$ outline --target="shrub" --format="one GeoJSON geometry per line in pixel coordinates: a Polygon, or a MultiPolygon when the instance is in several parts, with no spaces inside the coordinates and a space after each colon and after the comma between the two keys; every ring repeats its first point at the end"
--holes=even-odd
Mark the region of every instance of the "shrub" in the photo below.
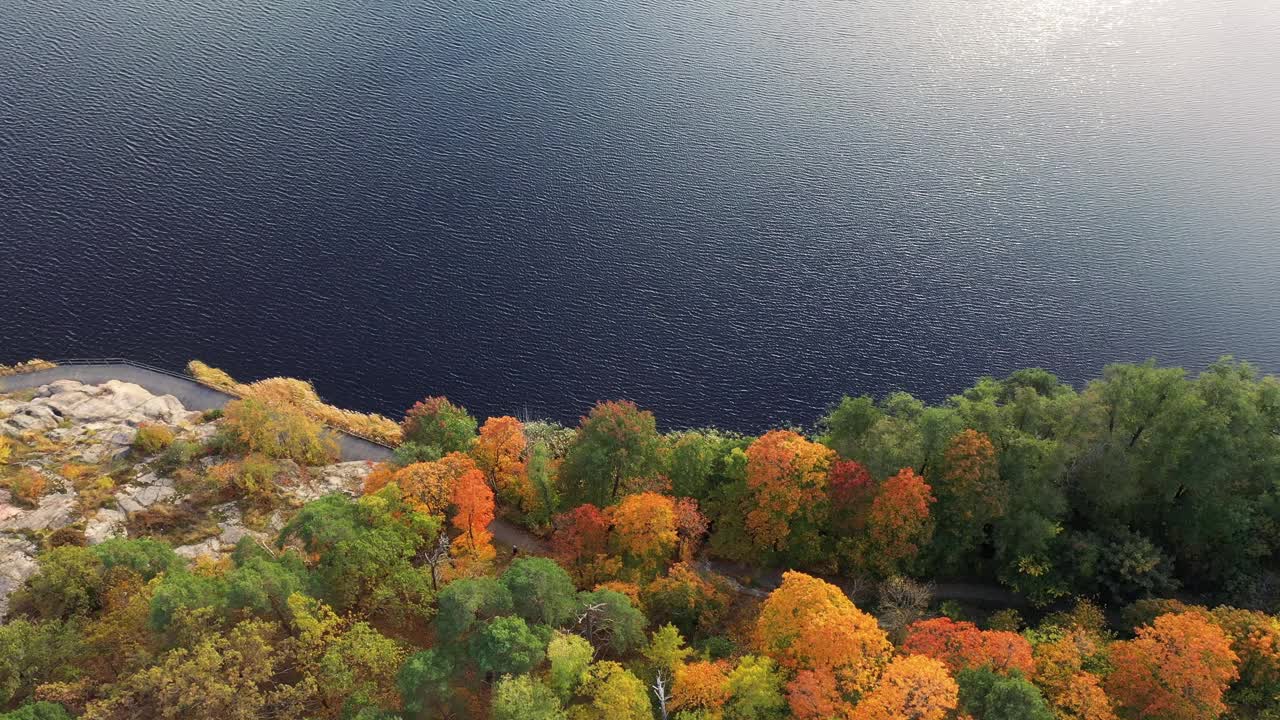
{"type": "Polygon", "coordinates": [[[47,539],[47,545],[51,548],[65,546],[78,546],[83,547],[88,545],[87,540],[82,530],[71,526],[56,529],[47,539]]]}
{"type": "Polygon", "coordinates": [[[276,478],[280,471],[279,466],[263,455],[251,454],[244,459],[235,480],[237,491],[247,499],[257,502],[269,502],[276,497],[278,490],[276,478]]]}
{"type": "Polygon", "coordinates": [[[44,701],[40,701],[24,705],[8,713],[0,714],[0,720],[73,720],[73,718],[61,704],[44,701]]]}
{"type": "Polygon", "coordinates": [[[989,629],[996,631],[1020,632],[1024,624],[1023,619],[1020,614],[1016,609],[1008,608],[996,612],[989,616],[987,624],[989,629]]]}
{"type": "Polygon", "coordinates": [[[132,444],[133,449],[140,454],[149,456],[157,454],[171,446],[174,441],[174,434],[167,426],[153,424],[142,424],[138,429],[132,444]]]}
{"type": "Polygon", "coordinates": [[[247,399],[230,402],[224,410],[223,435],[236,445],[251,453],[261,453],[274,459],[291,459],[301,464],[320,465],[332,462],[338,458],[337,442],[321,424],[294,410],[273,406],[257,400],[247,399]]]}
{"type": "Polygon", "coordinates": [[[203,451],[200,444],[185,440],[176,440],[162,453],[159,459],[159,466],[168,471],[172,471],[189,464],[203,451]]]}
{"type": "Polygon", "coordinates": [[[8,462],[12,456],[12,450],[13,446],[12,441],[5,436],[0,436],[0,465],[8,463],[8,462]]]}
{"type": "Polygon", "coordinates": [[[225,462],[210,468],[207,473],[207,479],[214,493],[225,497],[229,496],[242,497],[251,501],[263,504],[269,504],[278,496],[278,486],[275,480],[280,471],[279,465],[262,454],[252,453],[240,461],[225,462]]]}
{"type": "Polygon", "coordinates": [[[13,498],[22,503],[29,506],[35,506],[48,489],[48,481],[45,475],[37,469],[30,467],[24,467],[14,475],[7,479],[6,484],[13,498]]]}

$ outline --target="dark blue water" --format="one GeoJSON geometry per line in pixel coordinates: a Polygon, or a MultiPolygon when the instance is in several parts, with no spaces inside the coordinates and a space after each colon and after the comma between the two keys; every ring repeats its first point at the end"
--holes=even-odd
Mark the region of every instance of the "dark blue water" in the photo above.
{"type": "Polygon", "coordinates": [[[1040,364],[1078,382],[1111,361],[1154,358],[1197,368],[1228,352],[1280,371],[1280,4],[1267,0],[584,0],[577,3],[403,0],[4,0],[0,19],[0,358],[122,355],[175,367],[196,356],[247,379],[280,373],[314,379],[325,397],[347,406],[394,412],[427,393],[444,393],[482,414],[516,411],[571,420],[598,398],[632,397],[674,427],[710,423],[751,429],[788,421],[811,422],[839,394],[905,389],[936,400],[984,375],[1040,364]]]}

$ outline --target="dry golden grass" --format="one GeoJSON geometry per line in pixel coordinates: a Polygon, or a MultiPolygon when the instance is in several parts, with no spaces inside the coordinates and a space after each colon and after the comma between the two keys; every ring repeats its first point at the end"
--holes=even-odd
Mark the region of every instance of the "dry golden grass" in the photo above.
{"type": "Polygon", "coordinates": [[[78,490],[92,476],[96,477],[99,473],[99,468],[96,466],[69,462],[62,465],[59,471],[61,475],[73,484],[78,490]]]}
{"type": "Polygon", "coordinates": [[[52,362],[39,359],[33,359],[28,361],[17,363],[13,365],[4,365],[0,364],[0,376],[8,376],[39,371],[53,368],[57,365],[52,362]]]}
{"type": "Polygon", "coordinates": [[[84,481],[75,485],[78,491],[77,502],[79,510],[82,514],[87,514],[92,511],[102,507],[113,501],[117,486],[116,482],[109,476],[102,475],[91,481],[84,481]]]}
{"type": "Polygon", "coordinates": [[[402,438],[399,424],[381,415],[367,414],[341,409],[323,402],[311,383],[293,378],[270,378],[249,384],[239,383],[225,372],[194,359],[187,366],[188,373],[199,382],[243,398],[258,400],[269,405],[295,409],[312,419],[334,428],[390,445],[398,445],[402,438]]]}

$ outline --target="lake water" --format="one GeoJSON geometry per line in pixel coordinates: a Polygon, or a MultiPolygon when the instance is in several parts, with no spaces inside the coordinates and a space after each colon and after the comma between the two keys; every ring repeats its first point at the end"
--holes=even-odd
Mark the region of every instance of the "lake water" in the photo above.
{"type": "Polygon", "coordinates": [[[311,378],[331,401],[394,413],[425,394],[443,393],[484,415],[512,411],[572,420],[598,398],[632,397],[672,427],[712,423],[745,429],[812,420],[840,394],[905,390],[936,400],[982,376],[1037,364],[1078,382],[1111,361],[1149,357],[1197,368],[1228,352],[1280,371],[1280,4],[1272,0],[536,0],[3,0],[0,24],[0,362],[35,356],[125,356],[176,368],[196,356],[247,379],[278,373],[311,378]]]}

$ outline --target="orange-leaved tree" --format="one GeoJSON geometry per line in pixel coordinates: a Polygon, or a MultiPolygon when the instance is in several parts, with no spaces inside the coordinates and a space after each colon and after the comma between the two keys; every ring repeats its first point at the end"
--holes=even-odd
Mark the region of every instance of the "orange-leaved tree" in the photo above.
{"type": "Polygon", "coordinates": [[[707,713],[711,717],[718,717],[730,696],[728,681],[730,667],[726,661],[697,661],[686,664],[676,670],[670,709],[695,712],[700,711],[707,713]]]}
{"type": "Polygon", "coordinates": [[[551,554],[575,579],[581,587],[591,587],[612,577],[612,569],[608,560],[608,543],[611,524],[609,514],[589,502],[559,515],[554,520],[554,532],[551,539],[551,554]]]}
{"type": "Polygon", "coordinates": [[[1006,631],[982,631],[970,622],[957,622],[945,617],[914,622],[908,629],[902,648],[903,652],[931,657],[943,663],[954,673],[967,668],[990,666],[994,671],[1005,674],[1015,669],[1029,678],[1034,673],[1035,667],[1030,644],[1018,634],[1006,631]]]}
{"type": "Polygon", "coordinates": [[[513,416],[490,417],[479,430],[479,434],[470,449],[470,454],[483,474],[491,491],[504,502],[511,502],[528,495],[523,486],[527,481],[524,462],[522,458],[527,446],[527,442],[522,423],[513,416]]]}
{"type": "Polygon", "coordinates": [[[916,654],[897,658],[889,664],[876,687],[861,699],[851,716],[852,720],[941,720],[957,707],[958,699],[958,686],[942,662],[916,654]]]}
{"type": "Polygon", "coordinates": [[[1106,691],[1122,709],[1136,717],[1170,720],[1213,720],[1227,711],[1222,696],[1237,675],[1237,657],[1230,647],[1230,640],[1222,629],[1212,623],[1206,614],[1198,612],[1159,615],[1152,625],[1139,628],[1134,639],[1114,643],[1110,649],[1110,660],[1114,669],[1105,682],[1106,691]]]}
{"type": "Polygon", "coordinates": [[[388,478],[382,473],[376,471],[367,478],[364,489],[366,493],[376,492],[388,481],[397,485],[402,496],[409,505],[419,512],[436,515],[445,513],[451,500],[453,488],[453,478],[439,462],[423,462],[408,465],[396,471],[388,478]]]}
{"type": "Polygon", "coordinates": [[[899,473],[882,483],[869,511],[868,522],[869,560],[872,567],[885,574],[900,572],[910,565],[932,537],[933,529],[930,506],[934,501],[930,486],[912,468],[903,468],[899,473]]]}
{"type": "Polygon", "coordinates": [[[1230,639],[1232,650],[1238,655],[1240,676],[1236,688],[1265,695],[1275,696],[1275,688],[1280,685],[1280,618],[1260,611],[1240,609],[1225,606],[1216,608],[1211,613],[1213,619],[1227,634],[1230,639]]]}
{"type": "Polygon", "coordinates": [[[675,503],[675,515],[676,529],[679,541],[679,556],[682,561],[692,561],[709,529],[710,523],[706,515],[700,511],[696,498],[678,498],[675,503]]]}
{"type": "Polygon", "coordinates": [[[1084,672],[1086,660],[1099,654],[1103,649],[1101,640],[1094,632],[1081,628],[1074,628],[1058,639],[1038,644],[1034,649],[1033,655],[1036,667],[1036,683],[1051,700],[1068,691],[1073,685],[1080,686],[1076,676],[1084,672]]]}
{"type": "Polygon", "coordinates": [[[956,569],[964,568],[985,538],[985,528],[1004,514],[1008,490],[1001,484],[996,450],[988,436],[975,430],[967,429],[952,437],[945,450],[940,473],[931,477],[937,500],[934,510],[939,538],[936,547],[945,568],[956,569]]]}
{"type": "Polygon", "coordinates": [[[609,510],[613,528],[613,539],[619,553],[624,559],[628,568],[640,579],[650,580],[665,567],[675,552],[677,541],[675,502],[672,498],[652,492],[627,495],[620,503],[609,510]]]}
{"type": "Polygon", "coordinates": [[[815,536],[826,516],[826,490],[827,472],[836,454],[827,447],[807,440],[795,432],[774,429],[755,440],[747,449],[746,481],[755,498],[754,508],[746,515],[747,526],[757,547],[764,550],[786,550],[789,544],[794,544],[793,532],[799,531],[815,536]]]}
{"type": "Polygon", "coordinates": [[[998,516],[1003,513],[1004,495],[998,486],[998,462],[995,448],[987,434],[967,428],[952,438],[944,452],[942,480],[937,489],[939,494],[963,503],[955,509],[960,519],[980,524],[993,516],[998,516]]]}
{"type": "Polygon", "coordinates": [[[454,515],[451,521],[460,534],[452,543],[451,552],[457,560],[458,571],[462,574],[472,574],[484,568],[496,556],[488,526],[495,517],[494,495],[485,482],[483,474],[477,469],[466,470],[456,481],[452,497],[454,515]]]}
{"type": "Polygon", "coordinates": [[[837,717],[848,717],[854,707],[846,700],[838,685],[834,675],[830,670],[801,670],[787,685],[787,700],[792,716],[798,720],[824,720],[837,717]]]}
{"type": "Polygon", "coordinates": [[[786,572],[780,587],[771,593],[764,602],[756,624],[756,639],[761,649],[783,666],[797,672],[803,670],[831,672],[841,693],[852,696],[870,689],[892,653],[892,647],[884,631],[880,629],[874,617],[858,609],[839,588],[803,573],[786,572]]]}
{"type": "Polygon", "coordinates": [[[453,452],[435,461],[412,463],[388,475],[387,467],[376,468],[366,479],[363,490],[367,494],[376,492],[389,483],[395,483],[406,502],[417,511],[429,514],[443,514],[453,501],[454,493],[459,479],[468,472],[478,471],[473,460],[463,453],[453,452]]]}
{"type": "Polygon", "coordinates": [[[827,487],[830,506],[831,524],[836,531],[847,534],[860,533],[865,530],[869,510],[876,493],[876,484],[865,467],[856,461],[848,460],[836,460],[830,465],[827,487]]]}
{"type": "Polygon", "coordinates": [[[1111,702],[1103,689],[1097,676],[1088,672],[1080,672],[1071,677],[1067,682],[1063,690],[1052,698],[1056,716],[1061,720],[1118,720],[1111,702]]]}

